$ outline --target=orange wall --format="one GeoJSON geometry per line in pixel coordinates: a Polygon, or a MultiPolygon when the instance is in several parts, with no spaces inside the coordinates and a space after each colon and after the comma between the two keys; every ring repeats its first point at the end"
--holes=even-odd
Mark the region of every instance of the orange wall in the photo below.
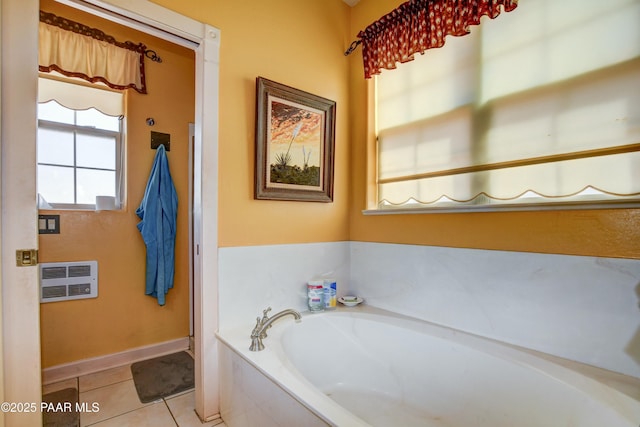
{"type": "Polygon", "coordinates": [[[363,0],[351,9],[339,0],[284,0],[233,2],[201,2],[194,0],[153,0],[161,5],[221,29],[220,126],[220,191],[219,246],[243,246],[267,244],[349,240],[569,254],[640,258],[640,209],[574,211],[365,216],[361,213],[366,207],[366,191],[373,181],[367,173],[371,168],[371,151],[366,148],[373,143],[368,92],[370,83],[363,80],[360,49],[346,59],[342,53],[361,29],[399,5],[404,0],[363,0]],[[255,101],[255,76],[261,76],[329,98],[337,101],[336,164],[335,202],[331,204],[253,200],[255,101]]]}
{"type": "Polygon", "coordinates": [[[162,64],[145,60],[148,95],[142,95],[130,90],[127,96],[127,126],[126,159],[127,190],[126,205],[123,211],[43,211],[61,215],[61,233],[57,235],[41,235],[39,240],[40,262],[97,260],[99,273],[99,298],[41,304],[42,367],[46,367],[188,336],[189,332],[188,247],[188,141],[188,124],[194,120],[195,57],[192,51],[111,23],[64,6],[51,0],[42,0],[41,9],[100,29],[119,40],[128,40],[144,43],[162,58],[162,64]],[[150,130],[171,134],[171,149],[168,155],[172,177],[179,197],[175,277],[174,288],[168,292],[166,305],[161,307],[154,298],[145,295],[145,245],[136,227],[139,220],[134,213],[142,198],[155,153],[150,147],[150,130]],[[155,127],[146,126],[146,117],[154,117],[155,127]]]}
{"type": "Polygon", "coordinates": [[[290,243],[322,242],[348,240],[349,178],[349,111],[347,74],[349,61],[342,53],[349,41],[349,7],[340,0],[269,0],[237,1],[153,0],[158,4],[221,29],[220,71],[219,162],[220,187],[219,192],[219,243],[221,247],[290,243]],[[336,101],[335,182],[333,203],[299,202],[254,200],[255,112],[255,79],[259,76],[336,101]]]}
{"type": "MultiPolygon", "coordinates": [[[[153,0],[161,5],[221,29],[219,141],[220,176],[219,211],[219,243],[221,247],[351,240],[601,256],[640,258],[640,209],[574,211],[364,216],[367,188],[372,185],[371,166],[373,137],[369,98],[370,83],[363,80],[360,49],[347,58],[342,55],[359,30],[400,4],[403,0],[363,0],[352,9],[339,0],[256,0],[243,2],[183,0],[153,0]],[[263,77],[337,101],[334,203],[259,201],[253,199],[255,122],[255,78],[263,77]]],[[[164,59],[162,64],[146,61],[149,95],[130,94],[128,107],[129,135],[127,148],[128,202],[123,212],[62,212],[61,235],[41,235],[40,248],[42,262],[98,259],[100,267],[99,299],[42,304],[43,367],[186,336],[188,332],[187,249],[187,123],[193,120],[193,53],[143,34],[133,33],[48,0],[43,0],[44,9],[101,28],[118,39],[144,41],[164,59]],[[150,130],[143,121],[150,116],[156,119],[154,130],[172,134],[171,166],[180,199],[176,268],[176,287],[170,292],[166,307],[159,307],[154,299],[144,295],[144,245],[137,231],[135,211],[144,190],[154,152],[148,148],[150,130]]]]}
{"type": "MultiPolygon", "coordinates": [[[[349,86],[351,111],[350,118],[351,165],[350,239],[358,241],[383,242],[518,251],[632,258],[640,258],[640,209],[589,210],[497,213],[421,214],[373,216],[364,216],[361,211],[367,207],[366,191],[373,181],[370,171],[376,166],[372,156],[364,156],[368,148],[370,153],[374,143],[371,118],[369,96],[371,83],[363,79],[361,52],[359,48],[350,58],[349,86]]],[[[354,38],[360,30],[400,5],[405,0],[362,0],[352,9],[350,35],[354,38]]]]}

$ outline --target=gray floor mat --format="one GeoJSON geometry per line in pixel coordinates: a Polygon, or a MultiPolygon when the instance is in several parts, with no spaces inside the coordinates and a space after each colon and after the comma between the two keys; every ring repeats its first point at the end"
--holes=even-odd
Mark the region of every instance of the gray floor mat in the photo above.
{"type": "Polygon", "coordinates": [[[131,369],[134,382],[139,398],[142,403],[148,403],[184,391],[188,390],[194,387],[194,365],[193,358],[186,352],[179,352],[131,364],[131,369]]]}

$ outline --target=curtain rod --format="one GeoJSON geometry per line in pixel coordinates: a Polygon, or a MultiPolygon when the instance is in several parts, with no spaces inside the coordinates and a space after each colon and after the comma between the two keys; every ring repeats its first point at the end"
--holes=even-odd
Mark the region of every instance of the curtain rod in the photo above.
{"type": "Polygon", "coordinates": [[[363,42],[360,40],[355,40],[357,41],[353,41],[349,47],[344,53],[345,56],[347,56],[351,54],[357,47],[357,46],[361,44],[363,42]]]}

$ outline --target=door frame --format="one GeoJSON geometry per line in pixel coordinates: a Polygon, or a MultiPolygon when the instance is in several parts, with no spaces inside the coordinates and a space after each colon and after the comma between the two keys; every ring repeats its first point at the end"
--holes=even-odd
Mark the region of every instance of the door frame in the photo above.
{"type": "MultiPolygon", "coordinates": [[[[39,304],[37,268],[15,267],[15,249],[37,248],[36,168],[36,140],[37,66],[38,0],[0,0],[2,27],[2,102],[1,115],[2,149],[0,187],[2,214],[1,221],[2,253],[0,264],[2,291],[2,326],[3,348],[12,350],[3,352],[4,400],[19,402],[39,402],[41,398],[39,304]]],[[[194,301],[195,410],[204,421],[219,418],[219,404],[216,332],[218,328],[218,118],[220,30],[164,8],[147,0],[62,0],[67,4],[87,10],[92,13],[193,49],[196,57],[193,225],[194,301]]],[[[41,425],[40,413],[28,421],[22,413],[16,425],[41,425]]],[[[14,425],[6,415],[7,425],[14,425]]]]}

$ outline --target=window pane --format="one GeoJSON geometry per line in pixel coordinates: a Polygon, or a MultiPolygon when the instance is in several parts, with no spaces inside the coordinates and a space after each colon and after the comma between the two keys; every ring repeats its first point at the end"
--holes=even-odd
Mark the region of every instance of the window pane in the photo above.
{"type": "Polygon", "coordinates": [[[115,170],[116,159],[115,158],[115,152],[116,142],[114,137],[89,135],[77,133],[77,165],[81,167],[87,167],[109,169],[115,170]]]}
{"type": "Polygon", "coordinates": [[[84,169],[77,169],[77,203],[82,204],[95,204],[95,197],[99,195],[110,196],[115,196],[115,171],[104,171],[84,169]]]}
{"type": "Polygon", "coordinates": [[[377,110],[378,129],[385,129],[434,117],[473,104],[477,90],[475,84],[478,72],[477,66],[480,39],[478,29],[474,28],[471,34],[464,37],[448,37],[444,48],[427,50],[424,55],[416,55],[415,59],[403,64],[398,69],[383,71],[377,78],[377,110]]]}
{"type": "Polygon", "coordinates": [[[37,150],[38,172],[38,190],[44,199],[55,206],[65,204],[67,208],[86,209],[88,205],[94,205],[96,196],[100,195],[121,197],[118,168],[120,161],[119,152],[123,129],[122,122],[119,118],[123,113],[123,93],[105,90],[93,87],[45,79],[41,79],[38,89],[39,99],[44,102],[38,105],[38,133],[37,150]]]}
{"type": "Polygon", "coordinates": [[[119,131],[120,121],[117,116],[109,116],[93,108],[86,110],[81,110],[77,111],[77,125],[82,126],[89,126],[112,131],[119,131]]]}
{"type": "Polygon", "coordinates": [[[640,11],[640,4],[633,0],[585,1],[579,0],[567,0],[563,1],[547,0],[526,2],[513,12],[513,18],[496,20],[497,24],[485,21],[481,26],[482,42],[481,54],[483,59],[482,88],[482,102],[547,84],[563,81],[633,59],[640,53],[640,27],[636,24],[640,11]],[[588,49],[576,49],[575,46],[588,46],[588,49]],[[619,43],[618,40],[628,40],[628,43],[619,43]]]}
{"type": "Polygon", "coordinates": [[[73,168],[41,165],[38,165],[37,172],[37,183],[38,191],[48,203],[74,203],[73,189],[74,187],[73,172],[73,168]]]}
{"type": "Polygon", "coordinates": [[[38,103],[38,119],[62,123],[70,124],[74,124],[74,111],[62,106],[55,101],[51,101],[44,103],[38,103]]]}
{"type": "Polygon", "coordinates": [[[38,163],[46,163],[73,166],[74,163],[73,132],[42,128],[38,128],[37,153],[37,159],[38,163]]]}

